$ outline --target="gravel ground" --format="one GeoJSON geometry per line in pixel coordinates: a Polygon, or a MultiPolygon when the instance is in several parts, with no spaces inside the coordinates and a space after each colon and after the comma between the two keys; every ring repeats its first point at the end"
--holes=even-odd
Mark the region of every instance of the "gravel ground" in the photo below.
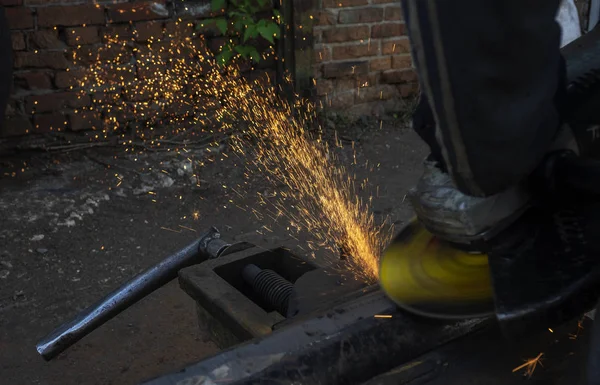
{"type": "MultiPolygon", "coordinates": [[[[149,296],[88,336],[52,362],[46,363],[35,352],[35,343],[48,332],[128,279],[194,239],[199,232],[213,225],[220,229],[224,238],[249,241],[270,248],[289,240],[289,234],[280,226],[273,226],[274,233],[259,232],[263,224],[231,203],[232,198],[240,206],[257,204],[253,193],[242,199],[233,197],[222,185],[235,185],[243,180],[243,169],[235,157],[223,158],[230,150],[223,146],[211,153],[201,150],[183,155],[161,152],[149,152],[135,159],[115,149],[99,148],[59,154],[31,154],[0,158],[0,210],[2,217],[0,224],[0,370],[3,384],[132,384],[179,368],[216,352],[217,348],[207,337],[206,329],[196,321],[193,301],[173,282],[149,296]],[[200,187],[196,186],[188,160],[190,156],[207,164],[197,172],[200,187]]],[[[378,122],[362,121],[340,130],[345,137],[356,139],[357,166],[350,166],[360,177],[368,176],[371,184],[380,187],[372,208],[378,217],[387,216],[399,224],[409,218],[410,210],[404,199],[407,190],[418,179],[426,149],[417,136],[393,119],[380,126],[378,122]],[[381,165],[372,172],[362,166],[366,161],[381,165]]],[[[249,191],[263,191],[270,187],[256,176],[250,183],[249,191]]],[[[348,149],[341,152],[342,160],[349,165],[352,159],[348,149]]]]}

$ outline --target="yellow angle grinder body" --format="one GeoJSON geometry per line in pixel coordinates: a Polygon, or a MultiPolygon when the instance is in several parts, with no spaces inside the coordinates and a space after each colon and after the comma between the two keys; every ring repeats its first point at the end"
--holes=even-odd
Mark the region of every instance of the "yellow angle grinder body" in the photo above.
{"type": "Polygon", "coordinates": [[[383,254],[380,265],[380,285],[389,298],[402,308],[412,313],[430,318],[447,319],[462,319],[488,317],[493,315],[494,311],[493,293],[487,255],[466,251],[440,239],[428,232],[416,219],[412,219],[402,230],[383,254]]]}

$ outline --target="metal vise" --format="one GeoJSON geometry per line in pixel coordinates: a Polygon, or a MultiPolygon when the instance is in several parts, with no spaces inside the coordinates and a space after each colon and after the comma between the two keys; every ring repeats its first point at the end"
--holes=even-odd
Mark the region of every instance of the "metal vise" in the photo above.
{"type": "Polygon", "coordinates": [[[111,293],[97,303],[84,310],[72,320],[62,325],[41,340],[36,347],[39,354],[46,360],[50,360],[111,319],[140,300],[166,284],[176,278],[180,270],[186,267],[251,247],[249,243],[240,243],[232,245],[222,240],[217,229],[213,227],[191,244],[168,257],[158,264],[140,274],[111,293]]]}

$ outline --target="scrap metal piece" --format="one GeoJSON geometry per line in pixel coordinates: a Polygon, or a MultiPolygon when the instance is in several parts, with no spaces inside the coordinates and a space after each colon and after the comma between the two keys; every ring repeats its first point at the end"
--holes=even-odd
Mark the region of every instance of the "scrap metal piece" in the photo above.
{"type": "Polygon", "coordinates": [[[326,310],[300,317],[294,322],[283,328],[218,354],[177,372],[149,381],[145,385],[161,385],[213,383],[234,385],[251,384],[359,384],[404,362],[411,360],[432,349],[489,325],[489,323],[476,320],[445,324],[412,318],[398,309],[384,294],[372,286],[368,292],[362,290],[352,299],[332,305],[326,310]],[[376,315],[385,315],[390,317],[380,318],[376,315]]]}
{"type": "MultiPolygon", "coordinates": [[[[87,335],[137,302],[177,277],[179,270],[209,259],[217,258],[230,247],[235,247],[221,240],[218,230],[213,227],[198,239],[189,245],[166,258],[158,264],[143,272],[96,303],[84,310],[72,320],[63,324],[41,340],[36,347],[39,354],[46,360],[50,360],[58,355],[87,335]]],[[[245,244],[240,247],[250,247],[251,245],[245,244]]]]}

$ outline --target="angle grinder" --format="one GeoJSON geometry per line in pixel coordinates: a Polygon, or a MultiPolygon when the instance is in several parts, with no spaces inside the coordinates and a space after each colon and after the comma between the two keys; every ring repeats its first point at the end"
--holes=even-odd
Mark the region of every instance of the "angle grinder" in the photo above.
{"type": "MultiPolygon", "coordinates": [[[[380,264],[380,285],[390,298],[407,311],[431,318],[450,319],[476,318],[494,315],[501,317],[520,319],[528,312],[531,316],[546,305],[546,314],[556,311],[549,308],[564,301],[565,293],[559,291],[584,286],[577,274],[556,274],[544,271],[525,261],[516,263],[490,258],[490,245],[501,235],[516,229],[525,213],[531,217],[531,208],[550,195],[570,194],[570,201],[578,201],[585,193],[600,197],[600,148],[600,116],[596,109],[600,102],[600,27],[563,49],[569,79],[566,122],[556,135],[553,146],[530,180],[494,196],[482,198],[463,195],[455,186],[449,175],[441,170],[434,161],[426,161],[423,175],[415,187],[407,194],[417,216],[407,224],[383,254],[380,264]],[[511,282],[513,276],[524,275],[538,277],[529,280],[529,288],[511,282]],[[524,299],[523,290],[538,292],[536,299],[524,299]],[[553,290],[557,291],[551,301],[544,294],[553,290]],[[501,279],[502,299],[498,297],[498,283],[501,279]],[[523,265],[531,270],[527,273],[522,273],[523,265]]],[[[563,257],[557,255],[558,270],[572,262],[558,261],[563,257]]],[[[595,265],[588,255],[585,262],[590,269],[595,265]]],[[[600,222],[588,213],[587,223],[600,222]]],[[[538,221],[549,222],[550,217],[538,221]]],[[[572,271],[582,267],[573,265],[572,271]]],[[[561,201],[560,195],[554,202],[561,201]]]]}
{"type": "Polygon", "coordinates": [[[569,194],[573,194],[577,185],[595,194],[600,193],[600,186],[586,181],[598,180],[600,173],[600,162],[584,163],[577,152],[579,148],[571,130],[565,127],[556,142],[563,144],[553,149],[531,178],[536,178],[534,183],[529,180],[493,196],[483,198],[464,195],[454,185],[450,176],[439,169],[434,162],[425,162],[425,171],[415,188],[407,193],[416,215],[400,232],[384,253],[380,263],[380,285],[389,298],[407,311],[430,318],[451,319],[482,318],[496,314],[494,267],[490,268],[490,254],[498,254],[498,250],[519,247],[531,233],[520,225],[522,216],[531,216],[532,211],[538,209],[542,200],[552,198],[556,202],[563,198],[551,197],[564,191],[567,182],[569,194]]]}

